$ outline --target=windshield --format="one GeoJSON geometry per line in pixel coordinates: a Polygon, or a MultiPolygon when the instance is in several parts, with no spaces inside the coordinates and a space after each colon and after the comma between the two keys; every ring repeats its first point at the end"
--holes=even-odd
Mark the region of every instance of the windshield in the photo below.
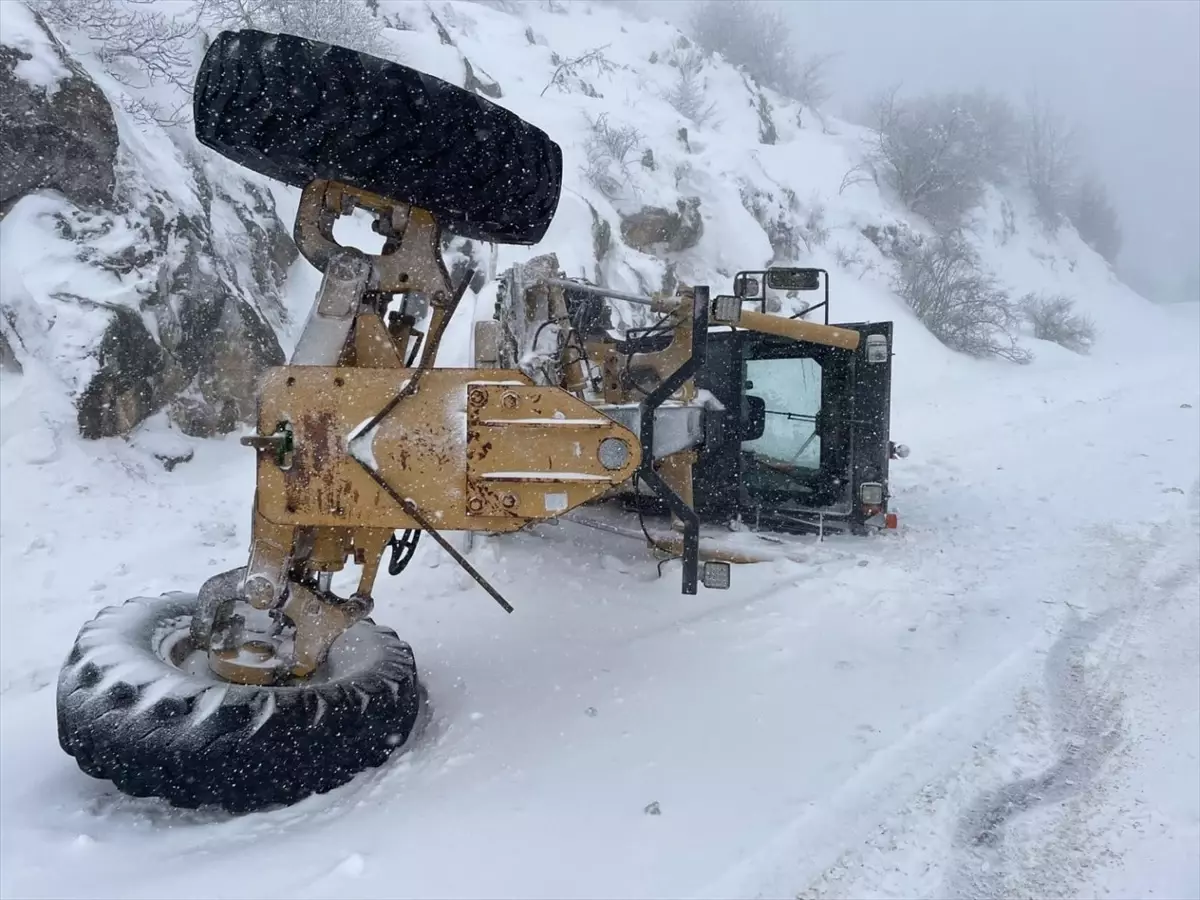
{"type": "Polygon", "coordinates": [[[817,432],[816,417],[821,405],[822,387],[822,369],[815,360],[807,358],[750,359],[746,363],[747,394],[762,398],[766,407],[764,432],[759,438],[742,442],[742,451],[753,454],[761,464],[786,471],[819,470],[821,463],[821,438],[817,432]]]}

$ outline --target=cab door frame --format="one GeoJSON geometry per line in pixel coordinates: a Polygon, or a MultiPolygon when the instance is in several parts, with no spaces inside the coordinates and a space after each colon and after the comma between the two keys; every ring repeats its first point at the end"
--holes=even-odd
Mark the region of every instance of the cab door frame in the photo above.
{"type": "Polygon", "coordinates": [[[746,525],[770,530],[802,532],[828,528],[864,532],[887,513],[889,464],[892,322],[842,324],[838,327],[854,329],[864,335],[858,350],[850,351],[743,331],[709,333],[709,367],[698,375],[698,385],[712,392],[725,407],[719,441],[706,443],[699,456],[694,477],[696,509],[708,521],[740,520],[746,525]],[[749,398],[754,389],[744,390],[748,362],[757,359],[798,359],[813,358],[821,368],[821,405],[816,424],[821,444],[819,470],[808,470],[797,479],[797,490],[750,490],[763,465],[741,447],[753,428],[749,398]],[[800,503],[800,480],[810,494],[800,503]]]}

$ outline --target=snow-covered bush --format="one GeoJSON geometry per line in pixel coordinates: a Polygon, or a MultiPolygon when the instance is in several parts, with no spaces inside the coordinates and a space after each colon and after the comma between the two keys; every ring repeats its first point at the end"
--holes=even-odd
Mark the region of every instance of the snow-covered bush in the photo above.
{"type": "Polygon", "coordinates": [[[805,106],[817,109],[828,100],[831,94],[828,77],[829,64],[833,58],[833,54],[811,54],[802,59],[792,61],[791,85],[788,94],[805,106]]]}
{"type": "Polygon", "coordinates": [[[904,101],[893,91],[876,101],[874,111],[875,142],[867,157],[875,178],[888,186],[907,209],[926,218],[938,231],[951,231],[959,226],[968,212],[980,204],[986,182],[1002,182],[1014,156],[1016,126],[1006,103],[983,92],[930,94],[904,101]]]}
{"type": "Polygon", "coordinates": [[[30,5],[53,27],[84,34],[93,47],[92,53],[112,78],[134,91],[120,99],[124,108],[142,121],[152,119],[162,124],[184,123],[190,119],[190,101],[195,63],[192,44],[202,29],[212,30],[249,28],[293,34],[377,54],[383,53],[380,23],[365,0],[198,0],[195,4],[169,11],[159,10],[151,3],[122,0],[30,0],[30,5]],[[140,92],[159,84],[173,85],[178,91],[177,100],[170,105],[144,97],[140,92]]]}
{"type": "Polygon", "coordinates": [[[1072,194],[1067,212],[1067,216],[1085,242],[1110,262],[1115,262],[1121,248],[1122,238],[1117,212],[1111,203],[1105,185],[1094,176],[1090,175],[1083,178],[1072,194]]]}
{"type": "Polygon", "coordinates": [[[817,199],[812,199],[807,209],[803,222],[799,230],[802,239],[811,253],[813,246],[824,246],[830,236],[830,230],[826,223],[826,210],[824,204],[817,199]]]}
{"type": "Polygon", "coordinates": [[[565,59],[552,52],[551,61],[556,67],[550,79],[539,95],[544,96],[551,87],[563,92],[571,92],[574,88],[587,96],[596,97],[600,96],[593,86],[582,78],[581,73],[590,71],[599,74],[610,73],[618,67],[606,57],[605,51],[609,45],[606,44],[589,50],[575,57],[565,59]]]}
{"type": "Polygon", "coordinates": [[[381,25],[366,0],[232,0],[198,0],[198,14],[202,23],[213,28],[249,28],[293,34],[365,52],[379,54],[383,47],[380,39],[381,25]]]}
{"type": "Polygon", "coordinates": [[[1022,298],[1020,310],[1033,327],[1035,337],[1056,343],[1077,353],[1088,353],[1096,337],[1096,327],[1088,317],[1074,313],[1075,304],[1071,298],[1063,295],[1044,295],[1031,293],[1022,298]]]}
{"type": "Polygon", "coordinates": [[[997,357],[1021,363],[1031,361],[1032,354],[1016,345],[1016,330],[1019,318],[1007,294],[993,277],[982,269],[977,255],[965,242],[953,237],[942,236],[909,246],[899,258],[899,271],[894,283],[894,289],[931,333],[949,348],[976,357],[997,357]]]}
{"type": "Polygon", "coordinates": [[[751,0],[705,0],[694,7],[691,19],[691,29],[696,42],[707,51],[720,53],[728,62],[742,69],[761,84],[774,89],[808,106],[817,106],[828,97],[826,73],[829,56],[811,56],[800,59],[789,28],[781,12],[751,0]]]}
{"type": "Polygon", "coordinates": [[[703,69],[705,61],[704,55],[692,47],[685,51],[673,52],[668,63],[676,69],[676,78],[665,98],[676,111],[697,126],[703,126],[711,120],[716,107],[714,103],[708,101],[700,74],[703,69]]]}
{"type": "Polygon", "coordinates": [[[589,133],[585,143],[586,161],[584,167],[585,178],[594,187],[610,199],[614,198],[631,179],[629,168],[630,160],[643,145],[643,136],[636,127],[629,125],[613,125],[608,119],[607,112],[594,119],[587,115],[589,133]]]}
{"type": "Polygon", "coordinates": [[[860,231],[880,252],[886,258],[896,260],[907,258],[923,246],[924,237],[903,223],[893,223],[881,227],[873,225],[863,226],[860,231]]]}

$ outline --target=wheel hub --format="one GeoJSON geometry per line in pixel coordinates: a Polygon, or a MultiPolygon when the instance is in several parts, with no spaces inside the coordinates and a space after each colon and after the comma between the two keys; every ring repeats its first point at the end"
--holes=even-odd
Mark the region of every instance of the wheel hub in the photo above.
{"type": "Polygon", "coordinates": [[[276,683],[287,671],[273,644],[261,639],[248,639],[230,648],[210,650],[208,657],[210,670],[223,680],[245,685],[266,686],[276,683]]]}

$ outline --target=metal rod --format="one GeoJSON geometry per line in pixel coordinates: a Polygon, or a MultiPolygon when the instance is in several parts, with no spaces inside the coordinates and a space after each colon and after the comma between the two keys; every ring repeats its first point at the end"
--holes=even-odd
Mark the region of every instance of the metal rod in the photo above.
{"type": "Polygon", "coordinates": [[[434,303],[434,308],[429,327],[425,336],[425,344],[419,366],[422,370],[434,366],[442,338],[449,323],[475,274],[475,269],[467,269],[450,298],[442,303],[434,303]]]}
{"type": "Polygon", "coordinates": [[[590,285],[582,284],[566,279],[544,277],[536,280],[535,284],[541,284],[566,288],[593,295],[618,299],[645,306],[651,306],[654,302],[652,298],[643,296],[590,285]]]}
{"type": "Polygon", "coordinates": [[[416,505],[406,498],[402,497],[379,473],[360,460],[353,458],[369,475],[418,525],[419,529],[427,533],[509,614],[515,610],[506,600],[434,526],[416,505]]]}

